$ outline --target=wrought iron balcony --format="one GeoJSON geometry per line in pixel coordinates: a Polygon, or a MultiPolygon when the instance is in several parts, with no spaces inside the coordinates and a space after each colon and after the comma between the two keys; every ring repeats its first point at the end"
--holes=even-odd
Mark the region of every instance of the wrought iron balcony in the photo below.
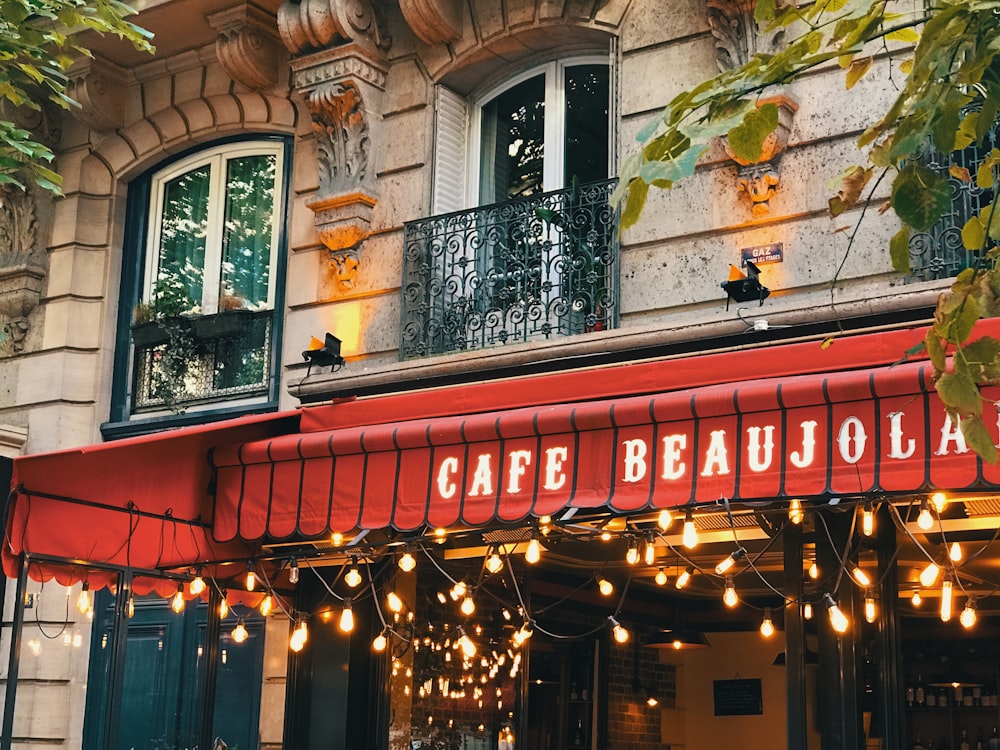
{"type": "Polygon", "coordinates": [[[523,341],[539,340],[616,327],[618,320],[619,247],[616,211],[607,203],[616,181],[610,180],[405,223],[400,359],[487,348],[523,341]]]}

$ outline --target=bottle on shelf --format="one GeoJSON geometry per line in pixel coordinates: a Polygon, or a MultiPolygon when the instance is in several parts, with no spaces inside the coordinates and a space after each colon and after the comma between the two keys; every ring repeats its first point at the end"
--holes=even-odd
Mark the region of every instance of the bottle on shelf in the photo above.
{"type": "Polygon", "coordinates": [[[937,706],[941,708],[947,708],[949,703],[948,694],[946,689],[942,688],[938,691],[937,702],[937,706]]]}
{"type": "Polygon", "coordinates": [[[918,674],[915,690],[915,700],[916,704],[921,706],[925,704],[925,690],[922,681],[922,676],[918,674]]]}
{"type": "Polygon", "coordinates": [[[961,738],[959,746],[959,750],[971,750],[966,730],[962,728],[961,733],[961,738]]]}
{"type": "Polygon", "coordinates": [[[907,684],[905,692],[905,699],[908,707],[912,708],[915,703],[915,688],[912,682],[907,684]]]}
{"type": "Polygon", "coordinates": [[[584,747],[584,736],[582,724],[582,719],[578,719],[576,728],[574,732],[572,743],[573,747],[584,747]]]}
{"type": "Polygon", "coordinates": [[[991,737],[988,744],[988,750],[1000,750],[1000,732],[998,732],[998,728],[994,727],[991,737]]]}
{"type": "Polygon", "coordinates": [[[579,699],[579,694],[576,682],[573,682],[570,691],[569,695],[569,699],[574,701],[579,699]]]}
{"type": "Polygon", "coordinates": [[[925,706],[932,708],[937,707],[937,695],[933,689],[929,689],[925,691],[925,706]]]}
{"type": "Polygon", "coordinates": [[[977,734],[975,744],[975,750],[986,750],[986,746],[982,728],[977,729],[977,734]]]}

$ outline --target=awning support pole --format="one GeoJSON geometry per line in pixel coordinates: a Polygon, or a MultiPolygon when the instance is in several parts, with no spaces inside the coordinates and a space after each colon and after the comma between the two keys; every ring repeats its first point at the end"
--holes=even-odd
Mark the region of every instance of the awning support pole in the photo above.
{"type": "Polygon", "coordinates": [[[881,685],[881,713],[884,718],[884,725],[881,729],[884,750],[903,750],[903,739],[905,732],[905,709],[900,668],[903,663],[901,640],[898,587],[898,568],[896,561],[897,536],[890,510],[884,503],[877,516],[877,540],[878,570],[880,583],[879,598],[881,614],[878,620],[877,637],[881,657],[878,665],[879,681],[881,685]]]}
{"type": "Polygon", "coordinates": [[[803,534],[801,525],[788,523],[783,533],[784,555],[784,579],[786,583],[786,596],[790,603],[784,609],[786,671],[787,748],[807,748],[807,714],[805,668],[805,638],[802,615],[803,597],[803,534]]]}
{"type": "Polygon", "coordinates": [[[201,686],[199,741],[198,747],[211,748],[213,740],[214,713],[219,659],[219,644],[221,632],[220,606],[222,598],[219,589],[211,585],[205,633],[204,656],[202,665],[201,686]]]}
{"type": "Polygon", "coordinates": [[[122,698],[125,675],[129,614],[129,600],[133,593],[133,572],[127,569],[120,572],[118,580],[118,592],[115,598],[115,607],[111,638],[111,650],[108,668],[108,684],[104,726],[105,736],[104,747],[111,748],[118,747],[118,730],[120,722],[122,698]]]}
{"type": "Polygon", "coordinates": [[[10,750],[12,744],[14,713],[17,690],[24,617],[24,605],[28,566],[24,553],[18,556],[18,573],[15,600],[13,604],[13,616],[3,718],[2,732],[0,732],[0,750],[10,750]]]}

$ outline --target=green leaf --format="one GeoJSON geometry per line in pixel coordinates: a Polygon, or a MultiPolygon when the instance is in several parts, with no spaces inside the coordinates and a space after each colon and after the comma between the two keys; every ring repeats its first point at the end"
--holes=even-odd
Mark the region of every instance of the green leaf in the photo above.
{"type": "Polygon", "coordinates": [[[982,410],[982,397],[976,384],[969,378],[950,373],[943,373],[936,382],[936,389],[944,405],[956,411],[961,415],[980,415],[982,410]]]}
{"type": "Polygon", "coordinates": [[[16,27],[21,24],[29,17],[29,9],[22,3],[11,0],[7,0],[0,5],[0,13],[6,23],[16,27]]]}
{"type": "Polygon", "coordinates": [[[929,330],[925,339],[926,349],[930,360],[935,369],[939,372],[945,372],[947,363],[945,348],[940,337],[932,329],[929,330]]]}
{"type": "Polygon", "coordinates": [[[888,33],[885,37],[887,40],[892,41],[914,44],[918,42],[920,38],[919,32],[912,28],[903,28],[888,33]]]}
{"type": "Polygon", "coordinates": [[[979,113],[974,111],[967,114],[962,119],[955,137],[954,150],[961,150],[966,148],[977,140],[976,134],[976,130],[979,113]]]}
{"type": "Polygon", "coordinates": [[[981,249],[985,243],[986,235],[985,227],[978,216],[972,216],[963,227],[961,231],[961,235],[964,247],[968,250],[973,251],[977,251],[981,249]]]}
{"type": "Polygon", "coordinates": [[[857,59],[852,62],[846,76],[846,88],[851,89],[868,71],[871,67],[873,62],[873,58],[869,56],[861,59],[857,59]]]}
{"type": "Polygon", "coordinates": [[[625,205],[622,211],[620,221],[620,228],[623,230],[632,226],[637,222],[646,201],[649,185],[641,179],[635,178],[628,185],[628,190],[625,205]]]}
{"type": "Polygon", "coordinates": [[[927,232],[950,207],[952,192],[947,180],[932,170],[916,164],[909,164],[899,172],[892,186],[891,204],[899,217],[918,232],[927,232]]]}
{"type": "Polygon", "coordinates": [[[742,123],[729,131],[728,138],[730,148],[738,158],[749,163],[755,162],[760,158],[763,141],[778,127],[778,110],[775,104],[769,103],[748,112],[744,117],[742,123]]]}
{"type": "Polygon", "coordinates": [[[961,430],[969,447],[981,458],[988,463],[995,464],[998,459],[998,452],[992,438],[981,417],[977,416],[969,416],[962,419],[960,423],[961,430]]]}
{"type": "Polygon", "coordinates": [[[890,256],[893,268],[896,272],[904,274],[910,273],[909,237],[910,232],[908,227],[905,226],[894,234],[890,241],[890,256]]]}
{"type": "Polygon", "coordinates": [[[767,22],[773,19],[775,15],[775,0],[757,0],[754,12],[754,18],[757,23],[762,24],[767,22]]]}

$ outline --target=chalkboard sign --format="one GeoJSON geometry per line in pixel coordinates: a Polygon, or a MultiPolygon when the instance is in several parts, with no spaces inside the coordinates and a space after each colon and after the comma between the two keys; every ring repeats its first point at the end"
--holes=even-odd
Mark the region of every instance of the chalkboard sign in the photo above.
{"type": "Polygon", "coordinates": [[[714,707],[716,716],[763,715],[761,679],[736,679],[734,680],[713,680],[714,692],[714,707]]]}

